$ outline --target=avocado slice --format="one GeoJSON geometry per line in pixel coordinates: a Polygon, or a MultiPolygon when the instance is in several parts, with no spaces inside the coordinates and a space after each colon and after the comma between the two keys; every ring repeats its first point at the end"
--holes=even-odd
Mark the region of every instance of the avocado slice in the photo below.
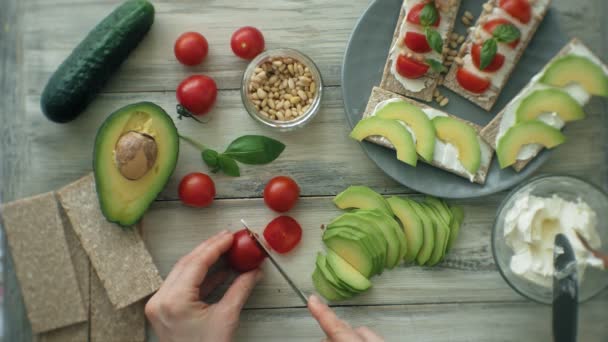
{"type": "Polygon", "coordinates": [[[451,223],[452,219],[452,213],[448,206],[445,203],[445,202],[437,198],[429,196],[425,196],[424,202],[435,209],[438,214],[439,214],[445,224],[449,225],[451,223]]]}
{"type": "Polygon", "coordinates": [[[496,152],[499,162],[501,168],[505,168],[512,165],[517,162],[517,156],[522,147],[529,144],[538,144],[542,145],[546,148],[553,148],[565,142],[566,138],[561,131],[546,124],[540,121],[530,121],[517,124],[508,129],[506,133],[499,140],[496,152]]]}
{"type": "Polygon", "coordinates": [[[179,149],[179,139],[177,130],[171,118],[160,106],[149,102],[141,102],[122,107],[110,115],[98,130],[95,142],[93,167],[95,175],[96,187],[102,212],[107,219],[122,226],[130,226],[137,222],[164,187],[174,170],[177,162],[179,149]]]}
{"type": "Polygon", "coordinates": [[[457,237],[464,219],[464,211],[462,207],[458,206],[450,206],[450,210],[452,211],[452,215],[453,219],[450,225],[450,235],[446,251],[447,252],[450,250],[457,237]]]}
{"type": "Polygon", "coordinates": [[[568,55],[559,58],[554,61],[548,66],[540,79],[540,82],[546,84],[557,87],[563,87],[573,83],[578,83],[589,93],[597,96],[608,97],[608,77],[601,67],[586,57],[575,55],[568,55]]]}
{"type": "Polygon", "coordinates": [[[328,266],[332,269],[337,277],[351,287],[355,289],[360,292],[365,291],[371,287],[371,283],[368,278],[359,273],[353,266],[343,259],[336,253],[331,250],[328,250],[327,255],[327,262],[328,266]]]}
{"type": "Polygon", "coordinates": [[[401,222],[405,233],[407,244],[407,252],[404,257],[404,262],[410,262],[414,260],[422,247],[424,238],[423,231],[423,225],[422,221],[417,214],[408,201],[406,201],[398,197],[391,197],[387,200],[392,210],[401,222]]]}
{"type": "Polygon", "coordinates": [[[374,261],[373,256],[365,245],[362,237],[355,234],[347,234],[346,232],[339,230],[326,230],[323,236],[323,240],[327,247],[340,255],[344,259],[359,271],[363,275],[368,278],[372,276],[374,269],[374,261]]]}
{"type": "Polygon", "coordinates": [[[407,201],[414,210],[421,221],[423,226],[423,243],[421,248],[416,258],[416,263],[419,265],[424,265],[430,258],[433,252],[435,244],[435,233],[434,220],[431,220],[429,216],[426,211],[421,204],[413,200],[409,199],[403,198],[403,200],[407,201]]]}
{"type": "Polygon", "coordinates": [[[324,278],[320,270],[316,267],[312,275],[312,281],[315,288],[318,293],[328,300],[333,301],[337,301],[342,300],[348,298],[348,297],[341,295],[331,284],[328,280],[324,278]]]}
{"type": "Polygon", "coordinates": [[[477,131],[469,125],[457,119],[446,116],[437,116],[432,121],[436,130],[437,138],[446,143],[454,145],[458,151],[458,159],[466,170],[472,174],[476,174],[481,164],[481,149],[477,131]]]}
{"type": "Polygon", "coordinates": [[[415,138],[416,150],[419,155],[427,162],[431,162],[433,159],[435,144],[435,128],[428,116],[419,107],[402,100],[400,101],[390,102],[377,111],[375,115],[381,118],[398,120],[408,125],[411,129],[415,138]]]}
{"type": "Polygon", "coordinates": [[[412,166],[416,166],[417,162],[417,155],[415,145],[411,135],[405,127],[396,120],[383,119],[375,116],[360,120],[349,135],[354,139],[360,141],[370,136],[382,136],[389,140],[395,148],[397,155],[397,159],[412,166]]]}
{"type": "Polygon", "coordinates": [[[353,208],[370,209],[378,209],[392,216],[392,214],[390,207],[383,196],[366,186],[350,186],[335,197],[333,201],[336,206],[341,209],[353,208]]]}
{"type": "Polygon", "coordinates": [[[365,229],[361,229],[352,225],[338,225],[343,223],[339,223],[325,227],[327,231],[340,231],[346,234],[352,234],[353,231],[364,236],[360,241],[364,246],[372,260],[373,267],[371,275],[379,274],[383,271],[385,256],[382,252],[383,244],[383,240],[379,241],[377,236],[370,234],[367,230],[369,227],[365,229]]]}
{"type": "Polygon", "coordinates": [[[389,216],[378,210],[359,210],[354,213],[363,219],[373,223],[377,233],[381,235],[386,242],[386,257],[384,261],[384,267],[391,269],[397,265],[401,259],[401,239],[391,222],[393,215],[389,216]]]}
{"type": "Polygon", "coordinates": [[[516,114],[517,122],[522,122],[534,120],[544,113],[556,113],[562,121],[569,122],[584,119],[585,113],[581,105],[573,98],[568,93],[558,89],[548,88],[546,89],[536,90],[529,94],[521,101],[517,109],[516,114]]]}
{"type": "Polygon", "coordinates": [[[444,257],[448,242],[450,233],[448,224],[446,224],[437,209],[427,203],[419,203],[425,210],[429,218],[434,221],[435,233],[435,241],[433,251],[429,259],[426,264],[428,266],[433,266],[440,262],[444,257]]]}
{"type": "Polygon", "coordinates": [[[346,286],[339,281],[334,274],[329,268],[327,264],[326,256],[320,252],[317,255],[316,263],[316,267],[322,275],[324,279],[328,282],[334,291],[338,293],[342,297],[349,298],[356,294],[354,290],[346,286]]]}

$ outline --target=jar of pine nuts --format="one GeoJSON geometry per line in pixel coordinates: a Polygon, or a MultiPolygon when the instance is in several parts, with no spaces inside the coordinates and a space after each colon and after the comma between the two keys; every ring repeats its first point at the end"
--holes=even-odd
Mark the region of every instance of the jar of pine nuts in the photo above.
{"type": "Polygon", "coordinates": [[[269,127],[282,131],[288,131],[302,127],[309,123],[316,115],[320,108],[323,88],[321,75],[317,67],[311,59],[298,51],[291,49],[277,49],[265,51],[252,60],[246,69],[242,79],[241,96],[245,107],[251,117],[258,122],[269,127]]]}

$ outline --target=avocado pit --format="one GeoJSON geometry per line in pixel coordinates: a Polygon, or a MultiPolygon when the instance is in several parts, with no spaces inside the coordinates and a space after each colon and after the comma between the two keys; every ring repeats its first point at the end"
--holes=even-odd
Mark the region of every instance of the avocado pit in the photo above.
{"type": "Polygon", "coordinates": [[[152,168],[156,161],[158,152],[156,141],[151,137],[145,134],[134,131],[130,131],[119,138],[115,146],[115,161],[121,175],[130,180],[137,180],[141,178],[152,168]]]}

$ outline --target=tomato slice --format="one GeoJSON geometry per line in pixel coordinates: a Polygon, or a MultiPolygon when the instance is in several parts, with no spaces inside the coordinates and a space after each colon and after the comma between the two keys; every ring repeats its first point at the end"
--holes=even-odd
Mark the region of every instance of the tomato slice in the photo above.
{"type": "Polygon", "coordinates": [[[456,78],[459,84],[465,89],[471,92],[476,93],[483,93],[489,88],[490,84],[490,80],[483,78],[481,78],[470,72],[461,67],[457,70],[456,78]]]}
{"type": "MultiPolygon", "coordinates": [[[[483,25],[483,29],[487,32],[491,34],[492,34],[495,29],[499,26],[505,24],[512,24],[509,20],[502,18],[497,18],[487,22],[483,25]]],[[[508,44],[506,44],[512,48],[515,48],[518,44],[520,40],[518,39],[508,44]]]]}
{"type": "Polygon", "coordinates": [[[296,220],[289,216],[279,216],[271,221],[264,230],[263,234],[266,241],[272,249],[281,254],[289,252],[300,242],[302,235],[302,229],[300,225],[296,220]]]}
{"type": "MultiPolygon", "coordinates": [[[[410,11],[407,15],[406,20],[411,23],[418,25],[420,25],[420,17],[422,10],[426,4],[430,2],[427,1],[423,1],[411,7],[410,11]]],[[[436,21],[431,25],[434,27],[438,27],[441,21],[441,17],[439,14],[438,17],[436,21]]]]}
{"type": "MultiPolygon", "coordinates": [[[[497,53],[492,61],[483,71],[487,72],[491,72],[496,71],[501,68],[505,60],[505,56],[499,53],[497,53]]],[[[471,50],[471,54],[474,65],[479,69],[481,62],[481,56],[482,44],[473,44],[471,50]]]]}
{"type": "Polygon", "coordinates": [[[427,40],[425,35],[420,33],[410,31],[406,33],[404,40],[404,44],[410,49],[415,52],[420,53],[426,53],[431,51],[431,48],[427,40]]]}
{"type": "Polygon", "coordinates": [[[499,7],[500,7],[512,16],[517,19],[522,23],[526,24],[530,21],[531,17],[531,8],[530,3],[526,0],[500,0],[499,7]]]}
{"type": "Polygon", "coordinates": [[[406,78],[413,79],[419,78],[424,75],[425,75],[429,68],[430,67],[426,64],[418,61],[412,58],[408,58],[407,56],[403,55],[399,55],[396,62],[396,69],[398,73],[402,76],[406,78]]]}

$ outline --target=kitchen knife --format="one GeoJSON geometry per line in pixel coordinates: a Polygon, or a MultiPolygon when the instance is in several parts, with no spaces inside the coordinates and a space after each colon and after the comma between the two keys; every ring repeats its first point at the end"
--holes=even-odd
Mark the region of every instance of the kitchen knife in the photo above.
{"type": "Polygon", "coordinates": [[[265,252],[271,262],[283,277],[288,283],[304,304],[306,307],[308,304],[308,300],[306,295],[297,286],[293,281],[278,263],[256,233],[252,231],[244,220],[245,219],[241,219],[241,222],[251,235],[265,252]]]}
{"type": "Polygon", "coordinates": [[[554,265],[553,286],[553,334],[555,342],[575,342],[577,337],[578,301],[578,290],[577,265],[575,255],[571,245],[566,237],[562,233],[555,236],[555,246],[553,256],[554,265]]]}

